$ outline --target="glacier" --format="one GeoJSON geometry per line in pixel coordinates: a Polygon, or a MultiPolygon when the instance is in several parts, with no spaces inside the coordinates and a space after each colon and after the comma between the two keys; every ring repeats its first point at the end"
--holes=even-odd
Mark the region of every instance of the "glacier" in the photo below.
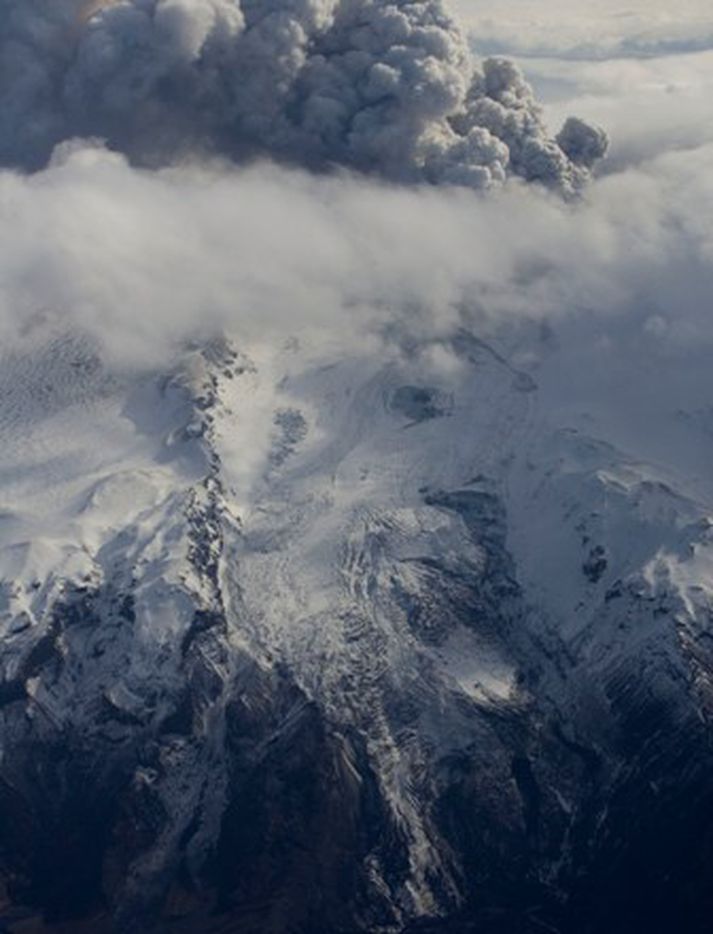
{"type": "Polygon", "coordinates": [[[137,376],[105,363],[90,337],[43,325],[2,356],[0,376],[0,924],[61,931],[282,932],[466,932],[705,930],[712,906],[706,856],[713,846],[710,721],[713,705],[713,486],[704,468],[713,444],[713,417],[704,409],[657,411],[658,434],[625,423],[616,399],[574,400],[556,341],[544,328],[486,338],[467,325],[438,340],[393,342],[380,354],[311,352],[296,340],[244,346],[236,335],[185,347],[173,364],[137,376]]]}

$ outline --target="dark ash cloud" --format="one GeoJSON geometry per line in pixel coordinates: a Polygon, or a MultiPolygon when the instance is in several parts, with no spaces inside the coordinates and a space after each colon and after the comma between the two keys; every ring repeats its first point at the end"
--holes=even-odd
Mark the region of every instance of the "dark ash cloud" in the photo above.
{"type": "Polygon", "coordinates": [[[512,174],[568,192],[578,190],[608,146],[605,134],[581,121],[569,121],[558,137],[549,136],[537,102],[519,70],[505,59],[490,59],[479,66],[442,1],[369,0],[0,0],[0,164],[32,170],[45,166],[56,143],[78,136],[100,137],[139,164],[157,167],[197,152],[217,153],[241,161],[260,156],[316,169],[341,166],[398,181],[459,184],[478,189],[500,183],[512,174]]]}

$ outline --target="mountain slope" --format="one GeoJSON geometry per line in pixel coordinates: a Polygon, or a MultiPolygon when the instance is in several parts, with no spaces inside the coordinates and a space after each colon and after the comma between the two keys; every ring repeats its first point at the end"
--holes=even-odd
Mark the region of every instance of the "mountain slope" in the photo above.
{"type": "MultiPolygon", "coordinates": [[[[2,632],[0,803],[1,918],[10,931],[40,915],[49,930],[324,932],[607,930],[704,930],[709,905],[711,650],[712,532],[706,485],[691,485],[689,465],[650,459],[644,431],[626,452],[601,412],[576,416],[553,402],[546,347],[537,373],[464,329],[445,344],[396,349],[386,355],[313,360],[293,342],[277,353],[220,342],[191,350],[166,374],[135,377],[109,371],[81,336],[29,337],[26,352],[3,360],[0,417],[2,632]]],[[[698,416],[675,414],[676,425],[704,438],[698,416]]]]}

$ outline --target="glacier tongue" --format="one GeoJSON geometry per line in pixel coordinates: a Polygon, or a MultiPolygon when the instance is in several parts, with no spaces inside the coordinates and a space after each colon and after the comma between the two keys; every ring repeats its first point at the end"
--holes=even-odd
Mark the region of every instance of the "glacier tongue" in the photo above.
{"type": "Polygon", "coordinates": [[[675,460],[651,461],[633,433],[626,451],[603,416],[576,419],[535,382],[550,379],[546,352],[537,374],[464,329],[445,342],[331,360],[311,357],[293,341],[277,352],[223,340],[189,350],[165,375],[109,373],[88,341],[77,334],[30,340],[0,366],[0,718],[0,911],[43,914],[47,924],[88,924],[87,930],[394,931],[410,930],[541,930],[619,930],[597,893],[606,884],[620,910],[642,912],[652,880],[638,859],[643,847],[654,848],[650,872],[670,886],[703,884],[700,865],[685,858],[690,834],[712,840],[702,815],[708,805],[713,539],[710,503],[675,460]],[[626,816],[635,800],[640,825],[632,829],[626,816]]]}

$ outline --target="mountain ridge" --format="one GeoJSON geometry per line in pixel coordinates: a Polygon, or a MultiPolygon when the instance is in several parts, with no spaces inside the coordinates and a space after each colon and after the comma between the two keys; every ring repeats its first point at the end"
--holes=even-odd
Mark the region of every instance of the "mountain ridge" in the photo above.
{"type": "Polygon", "coordinates": [[[3,631],[0,873],[8,896],[0,917],[11,932],[20,905],[52,930],[324,931],[621,930],[679,916],[691,931],[704,930],[709,763],[711,522],[704,502],[677,488],[670,469],[646,463],[548,412],[537,373],[463,329],[445,343],[396,351],[389,358],[310,360],[296,344],[247,356],[223,339],[188,351],[169,373],[126,378],[108,371],[84,338],[61,335],[4,369],[3,439],[22,437],[1,464],[7,495],[2,527],[3,631]]]}

